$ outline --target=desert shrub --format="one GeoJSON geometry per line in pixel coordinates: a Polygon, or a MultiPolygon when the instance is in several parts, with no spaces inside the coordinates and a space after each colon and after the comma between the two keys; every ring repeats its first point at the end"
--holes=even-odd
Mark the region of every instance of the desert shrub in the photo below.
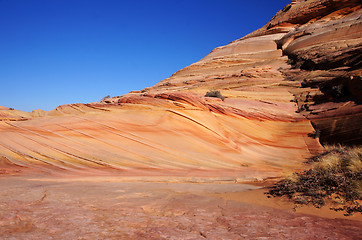
{"type": "Polygon", "coordinates": [[[101,103],[102,102],[112,97],[109,95],[107,95],[101,99],[101,103]]]}
{"type": "Polygon", "coordinates": [[[226,98],[219,92],[221,91],[215,90],[212,90],[208,91],[205,95],[205,97],[214,97],[219,98],[223,100],[226,98]]]}
{"type": "Polygon", "coordinates": [[[316,129],[318,130],[313,131],[312,133],[308,133],[308,137],[314,138],[315,139],[320,137],[320,130],[316,129]]]}
{"type": "Polygon", "coordinates": [[[284,179],[271,186],[266,194],[274,197],[280,197],[284,196],[294,202],[296,206],[306,204],[311,204],[319,208],[329,203],[331,209],[337,211],[344,211],[344,215],[348,216],[358,212],[362,213],[362,146],[350,148],[338,146],[327,147],[326,151],[309,159],[307,163],[312,164],[311,170],[295,173],[290,177],[284,179]]]}
{"type": "Polygon", "coordinates": [[[309,109],[309,108],[308,104],[304,104],[300,106],[299,106],[296,112],[297,113],[299,113],[303,111],[308,111],[309,109]]]}
{"type": "Polygon", "coordinates": [[[161,87],[166,86],[172,86],[173,84],[169,82],[165,82],[161,84],[161,87]]]}

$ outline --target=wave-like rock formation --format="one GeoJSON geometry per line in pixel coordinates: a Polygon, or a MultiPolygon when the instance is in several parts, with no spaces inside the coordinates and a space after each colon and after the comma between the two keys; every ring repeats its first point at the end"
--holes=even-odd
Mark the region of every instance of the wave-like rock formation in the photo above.
{"type": "Polygon", "coordinates": [[[109,98],[99,103],[63,105],[49,112],[37,111],[22,113],[7,109],[0,109],[0,166],[4,174],[26,171],[82,173],[111,173],[123,175],[148,175],[184,177],[212,177],[226,181],[262,179],[279,176],[283,173],[303,168],[304,159],[321,150],[318,134],[324,142],[332,142],[337,139],[351,143],[361,142],[361,73],[360,69],[361,37],[361,6],[359,1],[333,0],[318,0],[314,1],[293,1],[282,10],[264,27],[227,45],[215,49],[203,59],[179,71],[154,86],[119,97],[109,98]],[[218,90],[222,96],[216,97],[204,97],[209,90],[218,90]],[[310,137],[313,132],[316,138],[310,137]]]}

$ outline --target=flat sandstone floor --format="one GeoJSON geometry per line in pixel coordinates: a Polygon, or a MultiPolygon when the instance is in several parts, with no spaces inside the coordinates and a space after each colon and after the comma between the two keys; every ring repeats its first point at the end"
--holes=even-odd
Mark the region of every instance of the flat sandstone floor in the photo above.
{"type": "Polygon", "coordinates": [[[88,177],[81,179],[62,178],[58,177],[48,178],[4,176],[0,178],[0,239],[156,239],[299,239],[360,239],[362,231],[361,214],[345,219],[342,214],[337,214],[327,209],[317,210],[310,208],[302,208],[294,212],[291,205],[280,200],[266,198],[259,187],[245,184],[227,183],[223,184],[209,183],[178,183],[127,181],[123,179],[100,177],[96,178],[88,177]]]}

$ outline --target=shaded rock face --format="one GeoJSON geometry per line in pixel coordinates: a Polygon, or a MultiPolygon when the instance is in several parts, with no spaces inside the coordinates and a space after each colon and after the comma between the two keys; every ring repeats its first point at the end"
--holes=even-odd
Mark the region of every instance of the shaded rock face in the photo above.
{"type": "Polygon", "coordinates": [[[360,1],[355,0],[349,1],[341,1],[319,0],[315,1],[294,1],[276,14],[271,21],[262,28],[248,35],[244,39],[279,33],[287,33],[275,42],[282,51],[284,56],[288,56],[291,69],[283,69],[282,71],[287,79],[300,83],[301,88],[289,90],[296,96],[294,100],[298,106],[298,111],[307,118],[311,120],[314,127],[320,134],[320,141],[324,144],[338,144],[353,145],[362,143],[361,108],[361,82],[362,22],[361,18],[362,14],[360,1]]]}
{"type": "Polygon", "coordinates": [[[252,180],[278,176],[282,173],[303,168],[304,159],[321,150],[318,138],[307,137],[316,129],[320,130],[322,143],[337,142],[355,144],[361,141],[361,82],[360,61],[361,41],[361,7],[358,1],[334,1],[319,0],[313,1],[294,1],[276,14],[274,18],[262,28],[225,46],[216,48],[203,59],[179,71],[154,86],[119,97],[115,97],[99,103],[63,105],[50,112],[35,111],[29,115],[27,121],[10,121],[4,117],[0,123],[0,165],[5,173],[29,170],[47,172],[68,170],[77,174],[90,173],[99,174],[105,171],[117,174],[190,177],[203,177],[236,181],[252,180]],[[205,97],[209,90],[218,90],[222,96],[216,97],[205,97]]]}
{"type": "Polygon", "coordinates": [[[283,49],[283,53],[289,57],[293,70],[283,72],[286,76],[301,83],[302,90],[294,92],[300,109],[304,116],[311,120],[314,126],[321,134],[321,142],[328,144],[362,144],[362,135],[361,116],[362,108],[360,104],[362,96],[361,66],[362,40],[362,14],[360,1],[314,1],[322,5],[315,5],[324,13],[317,17],[302,25],[289,32],[277,42],[279,48],[283,49]]]}

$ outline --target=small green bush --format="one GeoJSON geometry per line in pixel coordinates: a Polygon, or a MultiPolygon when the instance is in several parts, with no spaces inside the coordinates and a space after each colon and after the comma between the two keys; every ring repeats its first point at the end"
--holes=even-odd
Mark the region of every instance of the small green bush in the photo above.
{"type": "Polygon", "coordinates": [[[224,102],[225,97],[219,92],[221,91],[215,90],[212,90],[208,91],[205,95],[205,97],[214,97],[222,99],[224,102]]]}

